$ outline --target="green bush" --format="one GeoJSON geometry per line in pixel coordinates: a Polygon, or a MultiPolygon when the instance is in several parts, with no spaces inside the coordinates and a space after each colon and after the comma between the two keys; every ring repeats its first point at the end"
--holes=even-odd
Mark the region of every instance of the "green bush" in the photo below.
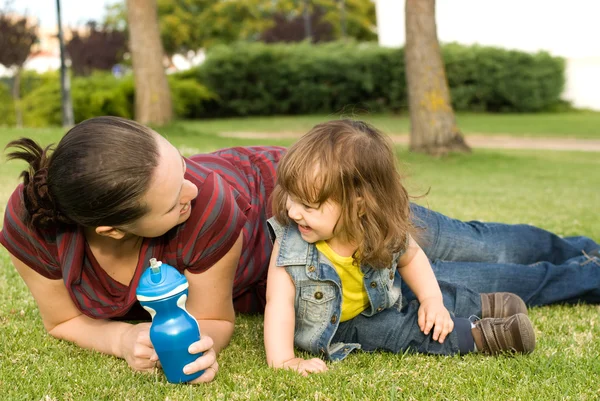
{"type": "MultiPolygon", "coordinates": [[[[242,43],[212,48],[204,64],[191,70],[169,76],[175,115],[181,118],[263,115],[373,112],[406,110],[408,106],[403,49],[382,48],[373,43],[335,42],[315,45],[304,42],[296,44],[242,43]]],[[[461,111],[518,112],[554,111],[566,108],[560,97],[565,84],[565,60],[541,52],[533,54],[490,47],[447,44],[442,49],[454,109],[461,111]]],[[[108,73],[96,73],[88,77],[76,77],[71,80],[75,122],[99,115],[112,115],[133,118],[135,89],[132,77],[116,78],[108,73]]],[[[57,125],[61,123],[59,72],[42,73],[24,72],[21,83],[24,123],[28,126],[57,125]]],[[[0,84],[0,124],[14,124],[14,107],[4,79],[0,84]]]]}
{"type": "Polygon", "coordinates": [[[42,127],[50,125],[60,125],[62,122],[60,84],[58,80],[50,81],[34,89],[26,96],[22,100],[23,115],[24,125],[31,127],[42,127]]]}
{"type": "Polygon", "coordinates": [[[0,83],[0,126],[7,125],[14,125],[16,120],[14,104],[12,96],[8,82],[1,80],[0,83]]]}
{"type": "MultiPolygon", "coordinates": [[[[129,104],[125,91],[125,80],[120,80],[107,73],[97,73],[87,77],[73,77],[71,83],[71,94],[73,106],[74,119],[76,123],[98,115],[111,115],[132,118],[132,108],[129,104]]],[[[46,81],[23,98],[24,118],[24,125],[34,127],[52,125],[58,125],[62,124],[61,94],[60,83],[57,75],[56,79],[46,81]]]]}
{"type": "Polygon", "coordinates": [[[179,118],[186,118],[191,119],[200,117],[206,114],[206,109],[216,102],[216,96],[204,86],[197,82],[196,80],[175,75],[169,75],[169,85],[171,89],[174,113],[179,118]]]}
{"type": "Polygon", "coordinates": [[[532,112],[552,109],[561,102],[560,97],[565,85],[565,59],[550,56],[546,51],[533,54],[490,47],[471,46],[469,47],[456,44],[450,44],[443,47],[443,56],[453,104],[456,110],[504,112],[532,112]]]}
{"type": "MultiPolygon", "coordinates": [[[[23,99],[29,95],[33,91],[49,83],[59,80],[59,76],[57,71],[40,74],[34,71],[24,70],[21,72],[20,85],[20,95],[22,107],[28,106],[23,103],[23,99]]],[[[12,92],[13,77],[3,77],[0,81],[0,125],[15,125],[16,121],[15,110],[11,90],[12,92]]],[[[48,105],[38,104],[44,109],[52,108],[52,105],[48,105]]],[[[42,125],[48,125],[43,122],[46,119],[42,119],[42,125]]],[[[23,122],[27,125],[27,121],[23,122]]]]}
{"type": "Polygon", "coordinates": [[[20,94],[21,98],[25,97],[34,90],[50,82],[57,81],[59,82],[60,78],[59,70],[41,73],[31,70],[24,70],[21,72],[20,89],[20,94]]]}
{"type": "Polygon", "coordinates": [[[133,107],[128,101],[126,90],[128,81],[132,80],[128,78],[119,79],[108,73],[101,73],[97,72],[88,77],[77,77],[73,79],[72,86],[73,108],[75,121],[79,122],[96,116],[105,115],[117,116],[127,118],[133,118],[133,107]]]}
{"type": "MultiPolygon", "coordinates": [[[[73,107],[74,119],[76,123],[95,116],[106,115],[118,116],[126,118],[134,118],[134,106],[135,90],[132,76],[117,78],[109,73],[98,72],[86,77],[73,77],[71,84],[71,92],[73,107]]],[[[31,91],[23,98],[24,122],[26,126],[37,126],[60,125],[62,121],[60,86],[58,75],[55,79],[45,80],[36,88],[31,91]]],[[[196,81],[175,76],[169,76],[169,82],[173,96],[173,103],[175,115],[181,118],[194,118],[200,116],[203,112],[203,104],[213,102],[215,97],[210,91],[196,81]]]]}
{"type": "Polygon", "coordinates": [[[320,45],[311,45],[307,43],[266,45],[262,43],[241,43],[228,47],[224,46],[213,48],[204,64],[186,74],[204,84],[219,97],[218,107],[210,110],[212,116],[272,114],[303,114],[362,109],[366,108],[372,111],[397,109],[406,105],[402,51],[391,51],[373,44],[331,43],[320,45]]]}
{"type": "MultiPolygon", "coordinates": [[[[351,112],[364,108],[371,112],[387,110],[395,111],[407,108],[407,99],[403,49],[381,48],[375,44],[335,43],[312,45],[307,43],[266,45],[262,43],[242,43],[212,48],[204,64],[186,73],[186,77],[193,77],[204,84],[219,97],[218,107],[208,111],[215,116],[329,113],[342,111],[351,112]]],[[[551,109],[559,102],[564,85],[564,61],[543,52],[532,54],[495,48],[451,44],[443,47],[443,54],[454,107],[458,110],[485,111],[541,111],[551,109]]]]}

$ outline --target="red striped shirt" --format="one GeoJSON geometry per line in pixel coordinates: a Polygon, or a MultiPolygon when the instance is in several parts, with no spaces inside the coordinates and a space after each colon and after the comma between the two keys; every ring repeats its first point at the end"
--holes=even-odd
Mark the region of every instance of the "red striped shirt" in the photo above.
{"type": "Polygon", "coordinates": [[[139,314],[140,309],[135,297],[135,290],[141,274],[148,265],[150,258],[154,257],[179,269],[197,273],[204,272],[227,253],[239,236],[243,232],[243,248],[234,281],[233,295],[235,309],[239,312],[263,312],[265,301],[266,275],[272,246],[266,223],[271,214],[268,201],[275,183],[276,166],[286,149],[278,147],[238,147],[186,158],[187,167],[186,178],[198,187],[198,196],[192,203],[192,212],[188,219],[161,237],[144,239],[137,268],[130,286],[124,285],[111,278],[96,262],[80,227],[61,227],[49,230],[40,230],[27,227],[20,217],[23,209],[22,185],[18,186],[9,199],[4,218],[4,225],[0,235],[0,243],[12,254],[38,273],[50,279],[62,279],[74,303],[84,314],[96,318],[129,318],[148,317],[139,314]]]}

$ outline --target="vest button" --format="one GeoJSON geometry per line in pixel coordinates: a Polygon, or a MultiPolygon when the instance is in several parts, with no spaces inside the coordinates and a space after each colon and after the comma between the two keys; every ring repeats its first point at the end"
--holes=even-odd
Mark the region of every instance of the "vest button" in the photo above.
{"type": "Polygon", "coordinates": [[[391,271],[389,277],[391,281],[394,277],[394,273],[395,272],[391,271]]]}
{"type": "Polygon", "coordinates": [[[380,312],[384,309],[382,307],[378,307],[376,311],[379,312],[380,312]]]}
{"type": "Polygon", "coordinates": [[[310,265],[308,269],[309,272],[314,272],[316,270],[314,266],[312,265],[310,265]]]}
{"type": "Polygon", "coordinates": [[[335,315],[334,314],[331,318],[331,323],[334,324],[337,322],[337,316],[335,315]]]}
{"type": "Polygon", "coordinates": [[[370,283],[370,287],[372,288],[376,288],[377,287],[377,283],[373,281],[373,282],[370,283]]]}
{"type": "Polygon", "coordinates": [[[316,291],[314,295],[315,299],[319,300],[323,298],[323,293],[319,291],[316,291]]]}

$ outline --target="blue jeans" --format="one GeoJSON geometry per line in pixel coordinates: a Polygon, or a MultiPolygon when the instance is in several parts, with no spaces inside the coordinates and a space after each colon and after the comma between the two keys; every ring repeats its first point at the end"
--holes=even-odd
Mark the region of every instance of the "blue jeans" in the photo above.
{"type": "Polygon", "coordinates": [[[394,353],[415,352],[427,354],[450,355],[460,353],[459,337],[470,339],[472,345],[471,325],[466,319],[473,315],[481,315],[481,304],[480,295],[462,286],[439,281],[440,287],[444,300],[444,305],[455,318],[465,318],[466,324],[459,325],[455,323],[455,328],[446,338],[442,344],[432,339],[433,329],[428,336],[423,334],[418,325],[418,315],[419,303],[415,299],[409,302],[405,299],[401,310],[394,308],[389,308],[370,317],[366,317],[361,314],[350,320],[340,323],[331,343],[360,343],[363,351],[371,351],[380,350],[394,353]]]}
{"type": "MultiPolygon", "coordinates": [[[[550,232],[528,225],[514,225],[473,221],[465,222],[450,218],[412,203],[413,223],[422,229],[416,239],[432,262],[432,266],[438,280],[462,285],[478,293],[506,291],[519,295],[529,306],[576,302],[600,303],[600,258],[588,255],[599,250],[600,245],[586,236],[562,238],[550,232]]],[[[403,287],[403,294],[409,290],[403,287]]]]}

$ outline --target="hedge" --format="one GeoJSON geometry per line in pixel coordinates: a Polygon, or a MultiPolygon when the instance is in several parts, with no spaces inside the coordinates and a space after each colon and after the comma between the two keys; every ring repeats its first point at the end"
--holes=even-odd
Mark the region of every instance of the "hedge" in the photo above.
{"type": "MultiPolygon", "coordinates": [[[[407,99],[403,49],[382,48],[375,44],[335,43],[312,45],[307,43],[287,44],[240,43],[235,45],[217,47],[210,51],[204,64],[184,74],[189,77],[194,77],[215,93],[220,101],[211,116],[230,116],[327,113],[364,108],[372,112],[385,110],[395,111],[407,108],[407,99]]],[[[457,111],[527,112],[548,110],[558,103],[565,84],[564,73],[565,67],[564,60],[544,52],[532,54],[498,48],[449,44],[442,48],[453,104],[457,111]]]]}
{"type": "Polygon", "coordinates": [[[3,80],[0,80],[0,126],[5,125],[15,125],[16,117],[15,113],[14,104],[9,83],[3,80]]]}
{"type": "MultiPolygon", "coordinates": [[[[373,43],[333,42],[322,44],[266,44],[258,42],[214,47],[208,54],[206,60],[201,66],[169,76],[175,114],[178,118],[196,118],[233,116],[330,113],[365,111],[372,112],[406,110],[408,106],[403,49],[382,48],[373,43]]],[[[559,99],[565,84],[565,61],[543,52],[533,54],[490,47],[448,44],[442,50],[453,105],[456,111],[533,112],[561,109],[557,105],[565,104],[559,99]]],[[[116,78],[107,73],[96,73],[89,77],[76,77],[71,80],[75,122],[99,115],[113,115],[132,118],[134,105],[134,87],[132,77],[116,78]]],[[[59,80],[57,72],[39,75],[28,72],[22,82],[22,103],[25,126],[59,125],[61,121],[59,80]]],[[[0,124],[14,124],[13,108],[5,82],[0,82],[0,124]]]]}
{"type": "MultiPolygon", "coordinates": [[[[132,77],[117,78],[108,73],[102,72],[97,72],[88,77],[74,77],[71,82],[71,92],[73,107],[74,119],[76,123],[95,116],[104,115],[110,115],[128,118],[133,118],[134,112],[134,86],[132,77]]],[[[54,73],[54,79],[43,79],[37,87],[26,94],[21,101],[25,126],[36,127],[52,125],[60,125],[62,121],[60,85],[58,73],[54,73]]],[[[182,78],[177,75],[170,75],[169,80],[173,98],[173,106],[175,114],[178,118],[197,118],[203,111],[203,103],[209,104],[215,97],[209,90],[194,80],[182,78]]],[[[13,123],[14,118],[8,114],[0,114],[0,125],[13,123]]],[[[0,97],[4,98],[2,88],[0,88],[0,97]]],[[[13,108],[11,102],[4,108],[13,108]]]]}

